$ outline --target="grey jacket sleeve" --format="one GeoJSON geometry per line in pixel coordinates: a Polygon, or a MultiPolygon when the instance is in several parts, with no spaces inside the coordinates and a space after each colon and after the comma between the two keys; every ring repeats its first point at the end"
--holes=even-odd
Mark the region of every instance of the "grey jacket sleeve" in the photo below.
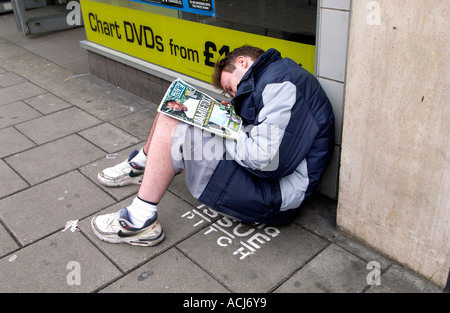
{"type": "MultiPolygon", "coordinates": [[[[227,146],[228,151],[235,161],[245,168],[253,172],[256,176],[270,177],[270,172],[276,171],[281,166],[280,161],[284,162],[289,160],[280,159],[280,148],[286,129],[291,117],[291,110],[296,101],[296,86],[287,80],[286,82],[267,85],[264,90],[262,96],[264,106],[261,110],[258,116],[258,126],[251,125],[243,129],[240,133],[238,140],[236,144],[227,146]]],[[[280,177],[271,177],[275,179],[280,177]]]]}

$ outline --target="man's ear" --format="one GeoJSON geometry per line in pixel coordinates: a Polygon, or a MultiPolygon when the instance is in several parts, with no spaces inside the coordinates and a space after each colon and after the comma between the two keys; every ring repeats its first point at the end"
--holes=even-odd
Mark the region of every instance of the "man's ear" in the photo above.
{"type": "Polygon", "coordinates": [[[248,62],[247,58],[243,56],[238,56],[236,59],[236,65],[240,66],[244,68],[247,68],[248,62]]]}

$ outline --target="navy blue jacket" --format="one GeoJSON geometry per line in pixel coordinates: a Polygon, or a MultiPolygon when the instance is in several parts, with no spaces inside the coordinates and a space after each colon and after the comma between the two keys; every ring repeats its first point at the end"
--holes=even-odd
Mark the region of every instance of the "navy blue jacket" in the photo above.
{"type": "Polygon", "coordinates": [[[215,210],[248,222],[257,222],[269,224],[282,224],[292,222],[298,213],[300,205],[315,189],[330,158],[334,144],[334,118],[331,104],[316,78],[288,57],[283,59],[277,50],[270,49],[255,61],[239,83],[236,95],[232,102],[244,122],[244,126],[237,143],[227,145],[227,157],[220,161],[206,188],[198,200],[215,210]]]}

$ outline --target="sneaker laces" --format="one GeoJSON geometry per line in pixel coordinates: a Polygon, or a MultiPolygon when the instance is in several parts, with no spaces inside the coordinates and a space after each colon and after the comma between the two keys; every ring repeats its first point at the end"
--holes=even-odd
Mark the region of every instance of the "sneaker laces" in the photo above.
{"type": "Polygon", "coordinates": [[[131,167],[132,169],[132,166],[130,165],[128,160],[126,160],[112,167],[111,170],[118,171],[122,172],[123,169],[126,169],[131,167]]]}
{"type": "Polygon", "coordinates": [[[109,215],[105,222],[106,226],[110,227],[112,223],[118,220],[119,217],[120,219],[120,211],[113,213],[109,214],[109,215]]]}

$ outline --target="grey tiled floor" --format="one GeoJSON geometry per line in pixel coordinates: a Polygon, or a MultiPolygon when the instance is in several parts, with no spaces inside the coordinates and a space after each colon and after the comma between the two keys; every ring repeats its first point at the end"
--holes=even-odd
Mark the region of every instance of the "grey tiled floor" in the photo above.
{"type": "Polygon", "coordinates": [[[0,15],[0,170],[2,174],[0,188],[0,292],[262,292],[286,293],[295,292],[441,292],[437,288],[399,265],[347,237],[335,228],[336,202],[318,194],[311,199],[293,224],[280,227],[264,225],[244,225],[216,214],[193,199],[187,191],[182,173],[175,178],[159,206],[160,221],[168,237],[159,245],[152,248],[108,244],[97,240],[91,231],[90,220],[95,214],[116,211],[130,203],[139,187],[107,188],[97,184],[96,176],[99,171],[124,160],[132,149],[142,145],[156,113],[156,104],[122,90],[91,75],[72,77],[89,71],[85,51],[73,52],[75,62],[46,54],[45,49],[37,49],[49,44],[62,55],[77,45],[83,34],[83,28],[30,38],[16,33],[11,15],[0,15]],[[380,265],[380,285],[367,284],[373,269],[367,265],[372,260],[380,265]],[[63,231],[67,222],[78,220],[78,226],[73,232],[69,229],[63,231]],[[79,280],[72,281],[75,269],[79,280]],[[63,43],[54,38],[65,38],[63,43]]]}

